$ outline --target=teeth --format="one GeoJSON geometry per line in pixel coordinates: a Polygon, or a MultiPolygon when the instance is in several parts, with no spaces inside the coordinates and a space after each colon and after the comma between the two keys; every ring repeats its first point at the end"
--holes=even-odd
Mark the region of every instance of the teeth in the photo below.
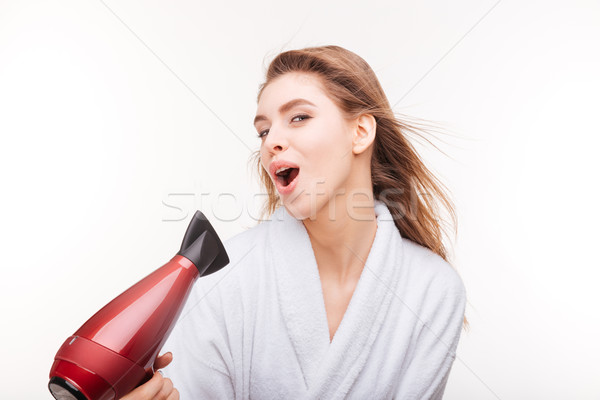
{"type": "Polygon", "coordinates": [[[291,169],[291,167],[281,167],[283,168],[279,168],[276,172],[276,174],[280,174],[279,173],[284,171],[288,169],[291,169]]]}

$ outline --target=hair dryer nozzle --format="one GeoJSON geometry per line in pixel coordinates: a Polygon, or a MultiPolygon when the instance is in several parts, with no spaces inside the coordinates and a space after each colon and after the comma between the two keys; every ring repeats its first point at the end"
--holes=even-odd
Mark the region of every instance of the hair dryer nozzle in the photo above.
{"type": "Polygon", "coordinates": [[[55,399],[62,400],[89,400],[80,391],[67,380],[56,376],[55,376],[50,379],[48,386],[51,393],[55,399]]]}
{"type": "Polygon", "coordinates": [[[229,263],[229,259],[224,247],[216,232],[208,220],[202,212],[198,210],[194,215],[186,231],[180,250],[177,254],[187,258],[197,267],[200,276],[205,276],[214,273],[229,263]]]}

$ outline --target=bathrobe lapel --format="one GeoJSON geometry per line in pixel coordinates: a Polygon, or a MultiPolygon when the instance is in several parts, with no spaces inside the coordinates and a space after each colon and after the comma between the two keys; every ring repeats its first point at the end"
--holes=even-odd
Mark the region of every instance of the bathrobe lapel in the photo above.
{"type": "Polygon", "coordinates": [[[348,392],[364,367],[371,348],[380,330],[394,296],[392,288],[396,286],[402,255],[401,237],[385,204],[376,199],[375,204],[378,225],[375,238],[362,273],[348,307],[331,343],[329,339],[329,332],[322,288],[315,256],[306,230],[302,222],[297,220],[281,207],[273,214],[269,232],[270,259],[277,278],[278,298],[285,324],[303,374],[308,398],[343,398],[348,392]]]}
{"type": "Polygon", "coordinates": [[[269,240],[271,255],[270,259],[277,278],[278,299],[284,321],[291,341],[296,353],[304,379],[306,390],[311,387],[320,363],[324,358],[329,347],[329,333],[321,284],[318,272],[316,261],[308,235],[302,222],[297,220],[286,211],[284,207],[279,207],[271,218],[269,240]]]}

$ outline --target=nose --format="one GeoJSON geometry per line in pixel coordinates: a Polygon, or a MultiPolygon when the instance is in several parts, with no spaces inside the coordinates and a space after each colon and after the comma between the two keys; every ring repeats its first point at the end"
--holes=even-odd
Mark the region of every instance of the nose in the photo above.
{"type": "Polygon", "coordinates": [[[264,144],[267,150],[273,155],[279,152],[281,152],[287,149],[289,144],[286,135],[280,130],[271,128],[268,133],[265,139],[264,144]]]}

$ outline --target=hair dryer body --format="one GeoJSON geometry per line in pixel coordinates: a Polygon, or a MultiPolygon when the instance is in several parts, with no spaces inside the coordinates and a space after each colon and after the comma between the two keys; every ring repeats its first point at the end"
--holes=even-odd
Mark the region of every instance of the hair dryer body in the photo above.
{"type": "Polygon", "coordinates": [[[97,312],[66,340],[56,354],[50,373],[49,389],[55,398],[61,400],[110,400],[121,397],[152,377],[154,361],[176,322],[197,278],[215,272],[230,263],[224,247],[213,228],[201,212],[197,211],[187,229],[180,252],[167,263],[144,278],[118,296],[97,312]]]}

